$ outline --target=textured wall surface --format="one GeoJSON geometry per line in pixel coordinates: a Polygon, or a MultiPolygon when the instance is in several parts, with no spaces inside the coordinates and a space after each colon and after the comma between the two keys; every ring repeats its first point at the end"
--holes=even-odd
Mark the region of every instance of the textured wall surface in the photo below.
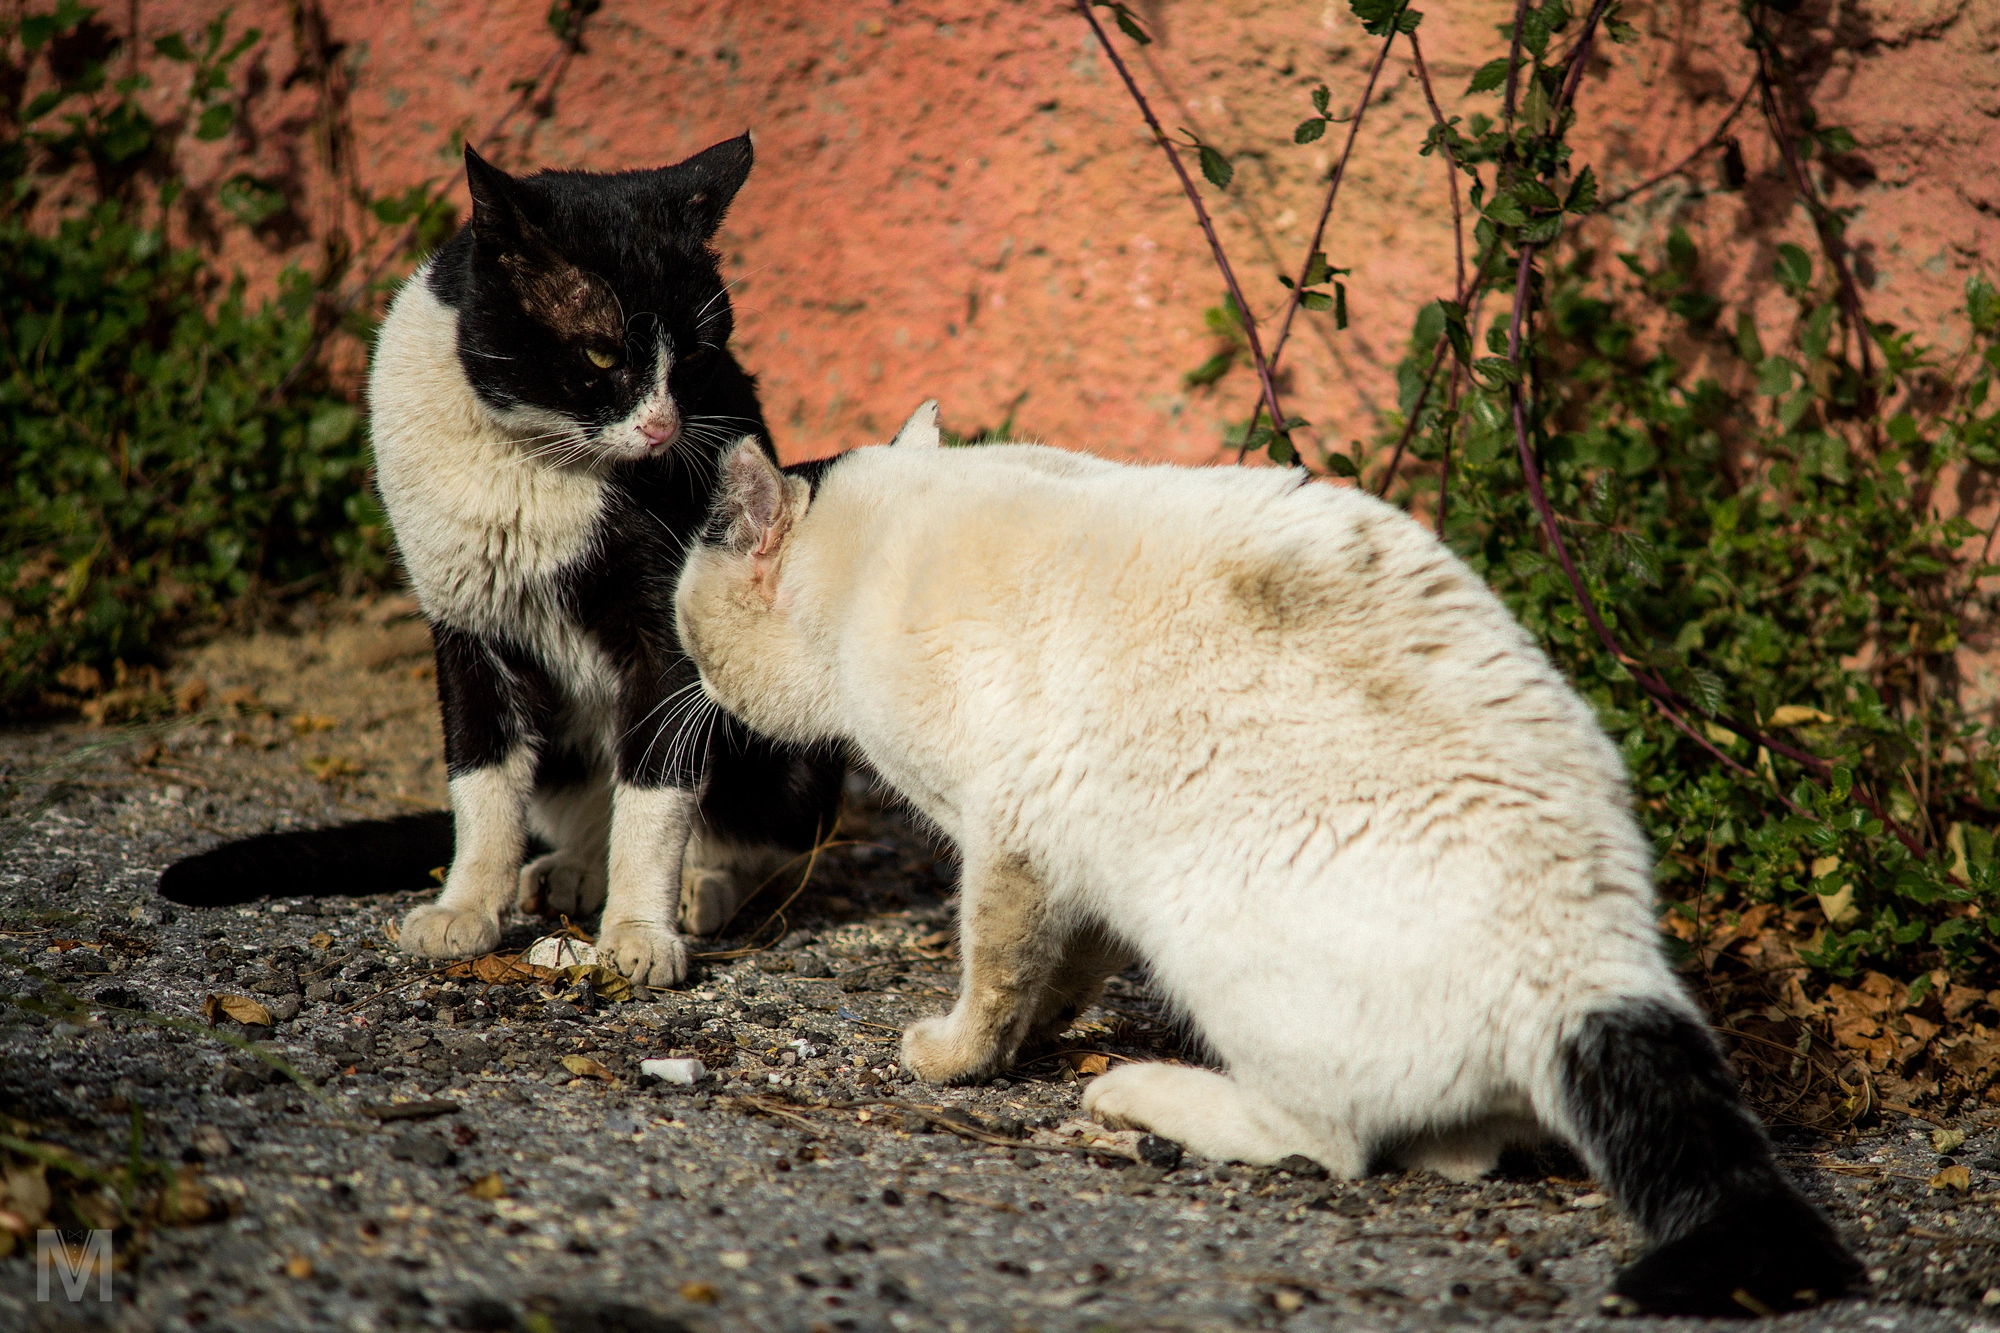
{"type": "MultiPolygon", "coordinates": [[[[325,236],[367,234],[354,196],[456,173],[447,140],[457,130],[507,167],[622,168],[663,164],[749,127],[759,162],[721,237],[739,313],[739,353],[762,378],[768,415],[789,457],[883,440],[918,399],[935,395],[960,431],[1014,419],[1020,434],[1105,453],[1204,460],[1254,397],[1247,369],[1190,392],[1180,378],[1214,348],[1201,316],[1222,290],[1173,177],[1074,9],[1051,0],[978,6],[926,0],[605,1],[571,56],[550,33],[547,0],[344,0],[340,5],[239,0],[232,19],[268,34],[244,80],[241,131],[220,145],[190,145],[197,172],[250,172],[287,190],[296,208],[254,237],[225,234],[219,245],[265,284],[284,262],[319,263],[325,236]]],[[[2000,249],[2000,0],[1804,0],[1787,38],[1823,123],[1848,127],[1861,146],[1825,172],[1831,203],[1856,210],[1851,226],[1871,314],[1951,341],[1950,311],[1967,273],[2000,249]]],[[[1314,84],[1328,82],[1336,110],[1357,101],[1376,44],[1338,0],[1141,1],[1159,42],[1132,58],[1168,129],[1185,125],[1236,158],[1236,183],[1207,195],[1257,311],[1278,305],[1277,271],[1297,268],[1344,126],[1306,147],[1290,141],[1314,84]]],[[[1388,60],[1327,236],[1331,261],[1350,269],[1353,328],[1311,314],[1286,355],[1288,404],[1333,444],[1372,434],[1394,402],[1393,370],[1418,303],[1451,289],[1452,243],[1443,165],[1416,154],[1430,117],[1402,47],[1388,60]]],[[[1706,137],[1745,86],[1751,66],[1734,2],[1633,0],[1624,9],[1643,40],[1603,50],[1582,89],[1576,146],[1613,192],[1671,164],[1706,137]]],[[[1727,290],[1768,273],[1775,244],[1809,237],[1753,105],[1737,122],[1748,182],[1724,192],[1716,158],[1584,230],[1601,247],[1645,246],[1675,222],[1689,226],[1727,290]]],[[[1448,115],[1494,109],[1497,98],[1463,96],[1471,70],[1503,50],[1495,30],[1508,4],[1432,4],[1420,34],[1448,115]]],[[[148,0],[131,10],[145,39],[206,21],[214,3],[148,0]]],[[[1791,317],[1776,300],[1759,315],[1791,317]]]]}

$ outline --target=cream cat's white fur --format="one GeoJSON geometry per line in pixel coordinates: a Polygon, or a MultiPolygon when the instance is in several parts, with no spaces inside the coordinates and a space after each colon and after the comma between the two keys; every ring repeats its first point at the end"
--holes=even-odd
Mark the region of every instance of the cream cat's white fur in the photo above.
{"type": "Polygon", "coordinates": [[[1855,1282],[1861,1270],[1824,1217],[1784,1178],[1700,1014],[1663,962],[1654,925],[1647,845],[1634,819],[1619,758],[1587,707],[1474,574],[1409,518],[1364,494],[1273,471],[1126,467],[1028,445],[940,450],[934,413],[921,409],[893,447],[856,450],[807,479],[782,477],[753,446],[728,456],[724,491],[676,589],[677,629],[709,692],[756,728],[798,743],[844,739],[959,845],[962,990],[953,1012],[905,1028],[904,1063],[927,1080],[972,1080],[1003,1069],[1030,1038],[1056,1033],[1134,955],[1220,1061],[1220,1071],[1161,1062],[1119,1066],[1088,1084],[1083,1106],[1102,1121],[1151,1129],[1211,1157],[1269,1164],[1298,1153],[1351,1177],[1386,1159],[1467,1179],[1491,1169],[1506,1144],[1555,1133],[1577,1147],[1655,1245],[1613,1282],[1620,1309],[1736,1315],[1808,1305],[1855,1282]]]}
{"type": "Polygon", "coordinates": [[[1211,1156],[1266,1163],[1299,1152],[1351,1176],[1382,1151],[1464,1175],[1486,1170],[1506,1138],[1568,1128],[1556,1063],[1567,1031],[1585,1014],[1637,996],[1695,1013],[1660,957],[1652,915],[1648,847],[1632,817],[1620,760],[1587,708],[1479,580],[1410,519],[1365,495],[1274,471],[1134,468],[1026,445],[963,450],[871,448],[842,459],[811,498],[790,481],[776,549],[763,557],[702,550],[690,559],[678,599],[683,638],[715,697],[754,726],[795,742],[843,737],[960,846],[964,858],[966,990],[953,1014],[909,1029],[907,1064],[927,1079],[989,1073],[1064,1005],[1088,998],[1121,943],[1145,961],[1162,993],[1201,1031],[1228,1073],[1158,1065],[1123,1066],[1091,1083],[1085,1105],[1101,1119],[1147,1126],[1211,1156]],[[979,994],[981,965],[1032,971],[1035,961],[997,955],[979,925],[1023,903],[1027,930],[1087,944],[1087,966],[1047,963],[1037,1012],[995,1018],[979,994]]]}

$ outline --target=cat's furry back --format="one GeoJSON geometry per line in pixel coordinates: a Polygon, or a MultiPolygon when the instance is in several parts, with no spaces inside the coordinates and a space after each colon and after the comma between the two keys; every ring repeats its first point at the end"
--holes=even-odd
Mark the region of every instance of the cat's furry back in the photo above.
{"type": "Polygon", "coordinates": [[[740,451],[729,459],[732,492],[681,579],[679,629],[712,694],[754,727],[797,743],[843,737],[959,845],[964,860],[963,991],[954,1013],[906,1032],[908,1066],[934,1080],[977,1078],[1007,1065],[1024,1040],[1055,1027],[1130,951],[1221,1059],[1227,1075],[1165,1065],[1125,1066],[1091,1083],[1085,1105],[1104,1120],[1147,1126],[1212,1156],[1267,1162],[1300,1152],[1352,1177],[1382,1158],[1469,1176],[1490,1168],[1502,1145],[1548,1131],[1571,1140],[1621,1193],[1662,1247],[1620,1287],[1652,1308],[1729,1307],[1736,1286],[1773,1307],[1842,1285],[1848,1263],[1824,1223],[1775,1171],[1759,1130],[1737,1102],[1701,1018],[1659,956],[1647,846],[1632,816],[1620,758],[1582,702],[1478,578],[1407,517],[1357,491],[1307,484],[1294,472],[1126,467],[1025,445],[973,449],[869,448],[842,457],[808,489],[740,451]],[[1741,1243],[1744,1219],[1791,1237],[1741,1243]]]}

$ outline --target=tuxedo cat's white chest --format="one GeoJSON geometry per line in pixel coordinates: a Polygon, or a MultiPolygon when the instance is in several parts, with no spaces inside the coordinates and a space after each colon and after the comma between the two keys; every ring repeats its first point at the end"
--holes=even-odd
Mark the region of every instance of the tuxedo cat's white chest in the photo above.
{"type": "Polygon", "coordinates": [[[555,466],[536,455],[544,440],[523,442],[478,401],[458,362],[456,313],[438,301],[420,271],[401,291],[380,331],[371,376],[371,412],[378,481],[411,580],[428,616],[477,632],[513,632],[533,640],[546,633],[557,602],[554,580],[560,570],[589,553],[607,500],[605,483],[586,469],[555,466]]]}

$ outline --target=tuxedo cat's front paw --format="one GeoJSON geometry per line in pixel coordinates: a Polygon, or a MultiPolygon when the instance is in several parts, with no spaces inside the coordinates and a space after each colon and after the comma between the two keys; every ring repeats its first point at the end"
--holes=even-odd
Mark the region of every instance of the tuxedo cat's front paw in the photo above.
{"type": "Polygon", "coordinates": [[[491,952],[501,939],[501,928],[498,920],[484,912],[451,910],[436,904],[428,904],[414,909],[403,919],[399,944],[403,951],[420,957],[439,958],[457,958],[476,957],[491,952]]]}
{"type": "Polygon", "coordinates": [[[607,889],[606,867],[602,860],[580,861],[561,851],[536,858],[523,867],[520,873],[517,906],[522,912],[551,915],[562,914],[576,921],[599,912],[605,902],[607,889]]]}
{"type": "Polygon", "coordinates": [[[682,928],[691,934],[701,936],[711,935],[721,930],[734,914],[741,896],[737,876],[728,870],[693,867],[684,869],[680,903],[682,928]]]}
{"type": "Polygon", "coordinates": [[[995,1071],[1005,1063],[1002,1054],[991,1037],[969,1031],[957,1021],[955,1014],[921,1020],[906,1027],[901,1048],[903,1066],[925,1081],[942,1084],[972,1081],[995,1071]]]}
{"type": "Polygon", "coordinates": [[[672,932],[637,923],[621,923],[605,927],[600,933],[597,943],[598,955],[635,984],[665,989],[679,985],[687,977],[688,952],[685,940],[672,932]]]}

